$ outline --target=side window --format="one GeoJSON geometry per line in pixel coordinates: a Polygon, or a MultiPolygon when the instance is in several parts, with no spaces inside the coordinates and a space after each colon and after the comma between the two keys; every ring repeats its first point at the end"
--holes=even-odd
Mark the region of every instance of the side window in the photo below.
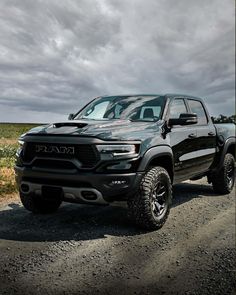
{"type": "Polygon", "coordinates": [[[140,117],[140,119],[151,118],[153,119],[154,117],[159,118],[160,116],[161,111],[161,107],[159,106],[145,106],[141,108],[140,117]]]}
{"type": "Polygon", "coordinates": [[[170,109],[170,113],[169,117],[173,119],[175,119],[179,118],[180,114],[183,113],[188,113],[185,103],[183,99],[175,99],[171,104],[170,109]]]}
{"type": "Polygon", "coordinates": [[[188,102],[190,109],[192,113],[196,113],[198,117],[198,125],[206,125],[208,122],[206,114],[203,106],[201,102],[196,100],[188,100],[188,102]]]}

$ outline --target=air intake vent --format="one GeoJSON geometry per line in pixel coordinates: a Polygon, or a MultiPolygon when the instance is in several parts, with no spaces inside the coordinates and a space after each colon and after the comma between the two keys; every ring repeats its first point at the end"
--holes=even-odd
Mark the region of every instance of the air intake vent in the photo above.
{"type": "Polygon", "coordinates": [[[67,123],[56,123],[55,122],[54,127],[58,128],[63,127],[75,127],[82,128],[88,125],[84,123],[69,122],[65,122],[67,123]]]}

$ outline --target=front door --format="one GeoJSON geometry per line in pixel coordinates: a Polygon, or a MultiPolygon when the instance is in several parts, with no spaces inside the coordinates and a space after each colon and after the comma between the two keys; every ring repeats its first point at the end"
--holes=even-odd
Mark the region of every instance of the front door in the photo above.
{"type": "MultiPolygon", "coordinates": [[[[170,145],[172,148],[174,156],[174,169],[175,181],[177,182],[188,179],[195,174],[196,167],[196,163],[195,159],[196,157],[197,135],[197,131],[195,125],[187,125],[185,126],[173,126],[168,134],[170,143],[170,145]]],[[[169,110],[169,118],[179,118],[180,114],[184,113],[188,113],[188,109],[185,100],[181,98],[176,98],[170,103],[169,110]]]]}

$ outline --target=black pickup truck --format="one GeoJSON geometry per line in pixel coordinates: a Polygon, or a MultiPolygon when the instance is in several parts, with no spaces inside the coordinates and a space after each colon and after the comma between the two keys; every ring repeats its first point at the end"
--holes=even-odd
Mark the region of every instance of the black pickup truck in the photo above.
{"type": "Polygon", "coordinates": [[[15,168],[16,178],[19,188],[21,201],[26,209],[35,213],[50,213],[58,209],[62,201],[79,203],[100,204],[106,205],[115,201],[127,201],[129,215],[136,224],[149,230],[160,228],[167,219],[170,209],[172,198],[172,185],[189,179],[195,180],[205,176],[212,185],[215,192],[219,194],[228,194],[233,189],[235,177],[235,124],[224,124],[214,125],[202,100],[198,98],[186,95],[169,94],[163,95],[142,95],[103,96],[95,99],[78,112],[69,116],[69,120],[35,128],[20,137],[15,168]]]}

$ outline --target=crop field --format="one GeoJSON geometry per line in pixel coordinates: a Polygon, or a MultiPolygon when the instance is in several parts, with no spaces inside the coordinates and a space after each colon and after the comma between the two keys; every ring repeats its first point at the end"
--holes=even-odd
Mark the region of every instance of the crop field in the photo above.
{"type": "Polygon", "coordinates": [[[5,198],[10,195],[16,191],[16,187],[14,177],[14,168],[13,170],[15,160],[15,156],[18,146],[18,140],[19,136],[37,125],[33,124],[10,124],[0,123],[0,199],[5,198]]]}

